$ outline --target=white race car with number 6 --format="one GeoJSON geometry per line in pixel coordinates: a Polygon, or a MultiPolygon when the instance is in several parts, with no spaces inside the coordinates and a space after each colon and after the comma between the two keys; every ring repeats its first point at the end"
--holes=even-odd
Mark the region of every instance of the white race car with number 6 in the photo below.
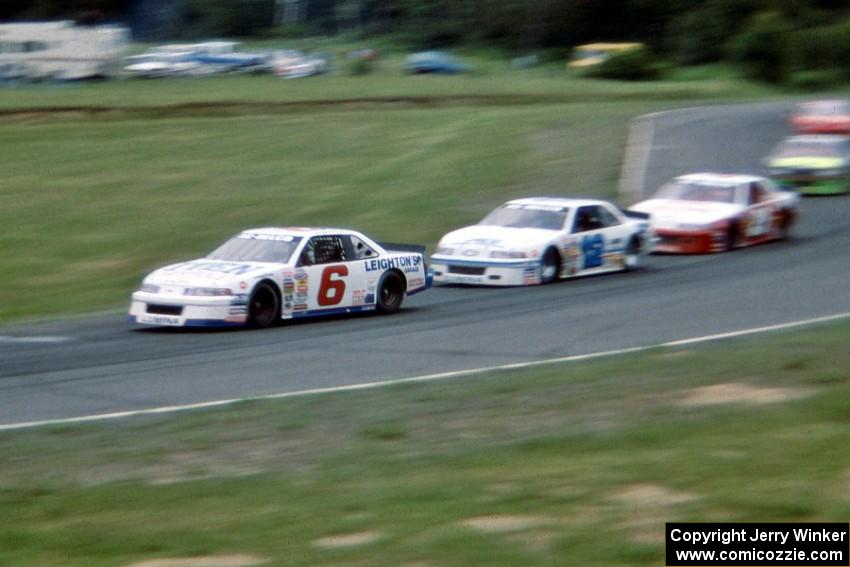
{"type": "Polygon", "coordinates": [[[204,258],[161,268],[146,277],[140,289],[133,294],[129,315],[131,322],[163,326],[207,326],[240,325],[266,327],[281,319],[375,310],[385,313],[398,311],[405,296],[424,291],[431,283],[424,256],[424,247],[412,245],[382,245],[357,232],[343,229],[261,228],[242,231],[204,258]]]}
{"type": "Polygon", "coordinates": [[[435,283],[509,286],[544,284],[563,278],[638,268],[642,257],[651,251],[655,238],[650,230],[649,215],[622,211],[610,203],[598,200],[536,197],[509,201],[491,212],[480,223],[451,232],[442,238],[431,260],[435,283]]]}

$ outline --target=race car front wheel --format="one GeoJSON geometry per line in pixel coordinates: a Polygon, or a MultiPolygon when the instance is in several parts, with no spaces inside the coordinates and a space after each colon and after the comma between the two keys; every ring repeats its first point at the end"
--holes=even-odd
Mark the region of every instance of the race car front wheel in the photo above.
{"type": "Polygon", "coordinates": [[[256,286],[249,299],[248,314],[248,325],[255,328],[263,328],[268,327],[274,323],[278,318],[280,313],[280,300],[276,291],[269,283],[261,282],[256,286]]]}
{"type": "Polygon", "coordinates": [[[395,272],[387,272],[381,279],[378,287],[376,308],[379,312],[387,314],[396,312],[400,309],[404,296],[405,290],[405,286],[401,276],[395,272]]]}
{"type": "Polygon", "coordinates": [[[641,240],[639,236],[632,236],[628,244],[625,252],[624,265],[624,270],[634,270],[640,268],[641,260],[641,240]]]}
{"type": "Polygon", "coordinates": [[[551,248],[545,251],[542,261],[541,274],[541,284],[547,284],[552,283],[558,279],[560,268],[560,259],[557,252],[551,248]]]}

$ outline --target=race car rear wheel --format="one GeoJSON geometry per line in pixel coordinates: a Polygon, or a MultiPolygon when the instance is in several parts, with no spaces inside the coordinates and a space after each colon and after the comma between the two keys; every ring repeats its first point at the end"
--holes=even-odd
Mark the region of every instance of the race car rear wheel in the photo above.
{"type": "Polygon", "coordinates": [[[624,266],[624,270],[634,270],[640,268],[642,256],[641,255],[641,238],[636,235],[631,237],[625,251],[624,266]]]}
{"type": "Polygon", "coordinates": [[[274,323],[279,318],[280,312],[280,299],[276,290],[269,283],[261,282],[256,286],[249,299],[248,312],[248,325],[255,328],[263,328],[268,327],[274,323]]]}
{"type": "Polygon", "coordinates": [[[549,248],[544,254],[541,264],[541,284],[548,284],[558,280],[560,269],[560,258],[556,250],[549,248]]]}
{"type": "Polygon", "coordinates": [[[401,276],[395,272],[388,272],[382,276],[378,287],[376,305],[377,310],[382,313],[388,314],[397,312],[400,308],[405,295],[405,286],[401,276]]]}

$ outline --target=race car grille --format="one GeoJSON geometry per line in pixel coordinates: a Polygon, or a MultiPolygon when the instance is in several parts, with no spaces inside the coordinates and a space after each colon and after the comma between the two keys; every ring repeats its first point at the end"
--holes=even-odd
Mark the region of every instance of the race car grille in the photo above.
{"type": "Polygon", "coordinates": [[[693,237],[689,236],[667,235],[660,236],[660,240],[659,244],[664,245],[677,246],[694,244],[695,240],[693,237]]]}
{"type": "Polygon", "coordinates": [[[463,266],[449,265],[448,268],[449,273],[465,275],[474,275],[479,276],[484,274],[486,269],[485,267],[475,267],[463,266]]]}
{"type": "Polygon", "coordinates": [[[147,304],[146,311],[151,314],[170,315],[181,315],[183,310],[183,306],[179,305],[147,304]]]}

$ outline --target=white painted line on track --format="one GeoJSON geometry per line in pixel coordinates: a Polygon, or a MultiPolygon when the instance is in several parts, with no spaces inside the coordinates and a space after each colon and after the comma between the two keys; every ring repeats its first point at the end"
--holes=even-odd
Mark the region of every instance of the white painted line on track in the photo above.
{"type": "Polygon", "coordinates": [[[220,407],[242,402],[281,399],[331,393],[373,389],[395,385],[451,379],[491,372],[520,369],[546,365],[581,361],[647,351],[660,348],[670,348],[814,325],[850,318],[850,311],[838,314],[729,332],[666,342],[653,345],[634,347],[533,361],[447,372],[381,381],[303,390],[275,394],[218,400],[191,404],[168,406],[59,419],[0,424],[0,431],[6,431],[54,425],[77,424],[149,415],[154,415],[220,407]]]}
{"type": "Polygon", "coordinates": [[[43,343],[48,344],[58,343],[70,341],[71,337],[55,336],[23,336],[19,337],[15,336],[0,336],[0,344],[5,343],[18,343],[39,344],[43,343]]]}

